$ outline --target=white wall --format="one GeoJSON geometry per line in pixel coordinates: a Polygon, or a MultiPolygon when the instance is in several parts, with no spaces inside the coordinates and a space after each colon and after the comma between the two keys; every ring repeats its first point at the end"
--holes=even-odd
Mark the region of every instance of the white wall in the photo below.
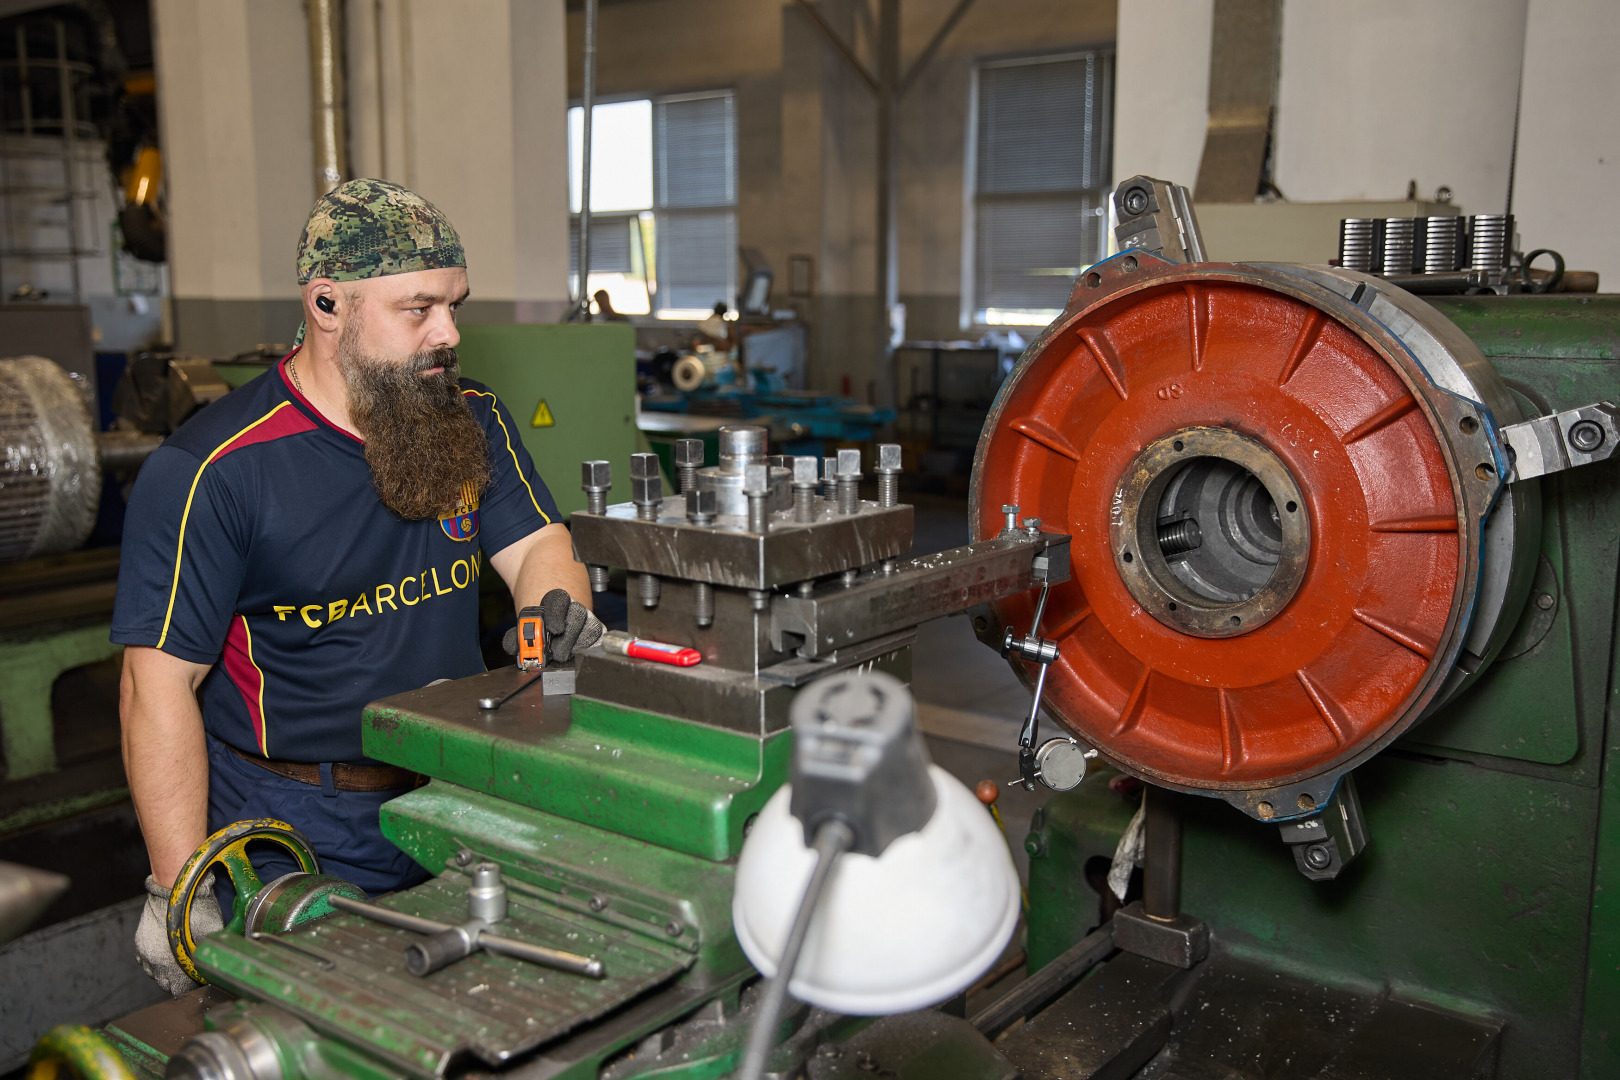
{"type": "Polygon", "coordinates": [[[1211,38],[1214,0],[1120,0],[1118,13],[1113,174],[1115,183],[1143,173],[1192,187],[1196,179],[1206,131],[1211,38]]]}
{"type": "Polygon", "coordinates": [[[1620,64],[1615,57],[1620,41],[1620,6],[1612,0],[1530,0],[1526,33],[1522,103],[1514,202],[1518,230],[1525,250],[1548,246],[1563,253],[1571,269],[1596,270],[1603,290],[1620,292],[1620,211],[1615,198],[1620,179],[1620,64]]]}
{"type": "MultiPolygon", "coordinates": [[[[564,0],[461,0],[453,5],[421,0],[346,4],[351,172],[401,181],[440,206],[456,226],[467,249],[474,304],[492,317],[553,319],[567,303],[566,73],[564,0]]],[[[252,347],[265,334],[290,336],[285,307],[298,296],[294,265],[297,240],[314,198],[306,16],[301,0],[153,0],[153,11],[170,228],[172,294],[187,312],[179,329],[207,327],[205,351],[252,347]],[[228,328],[246,309],[219,309],[219,301],[270,304],[245,342],[230,342],[228,328]]]]}
{"type": "Polygon", "coordinates": [[[307,42],[302,4],[295,0],[156,0],[152,3],[169,223],[168,248],[172,290],[176,296],[255,300],[298,295],[294,275],[295,245],[312,200],[312,143],[310,138],[307,42]]]}
{"type": "Polygon", "coordinates": [[[1295,0],[1285,0],[1275,136],[1275,182],[1291,201],[1319,201],[1404,198],[1409,180],[1416,178],[1420,196],[1431,197],[1439,184],[1452,187],[1456,203],[1470,213],[1500,213],[1505,205],[1527,0],[1295,0]]]}

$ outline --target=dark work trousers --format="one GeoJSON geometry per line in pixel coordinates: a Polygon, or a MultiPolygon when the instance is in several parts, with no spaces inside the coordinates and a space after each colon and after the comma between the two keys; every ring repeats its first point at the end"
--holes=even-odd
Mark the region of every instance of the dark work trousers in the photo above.
{"type": "MultiPolygon", "coordinates": [[[[322,768],[327,785],[311,785],[278,775],[243,759],[210,734],[207,739],[210,772],[208,822],[210,834],[238,821],[266,817],[282,820],[299,830],[310,841],[318,857],[322,873],[347,880],[372,895],[408,888],[432,876],[381,835],[379,807],[409,789],[373,792],[340,791],[330,784],[330,768],[322,768]]],[[[300,868],[290,852],[272,841],[249,842],[247,853],[263,883],[300,868]]],[[[230,919],[234,889],[223,871],[216,867],[215,892],[227,923],[230,919]]]]}

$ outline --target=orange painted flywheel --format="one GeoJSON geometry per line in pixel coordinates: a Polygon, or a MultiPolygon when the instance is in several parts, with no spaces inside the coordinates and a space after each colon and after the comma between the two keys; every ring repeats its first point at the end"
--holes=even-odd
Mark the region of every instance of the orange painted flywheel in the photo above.
{"type": "MultiPolygon", "coordinates": [[[[1038,633],[1059,645],[1043,698],[1049,712],[1118,765],[1154,783],[1228,797],[1260,818],[1293,816],[1325,799],[1338,775],[1380,748],[1468,674],[1470,623],[1480,606],[1485,523],[1504,489],[1494,439],[1507,396],[1496,383],[1462,395],[1434,384],[1455,369],[1477,380],[1496,378],[1464,337],[1420,314],[1421,302],[1360,275],[1304,268],[1168,263],[1149,254],[1119,255],[1082,276],[1063,316],[1025,353],[998,397],[977,450],[972,507],[975,539],[1000,530],[1004,503],[1071,537],[1072,579],[1053,589],[1038,633]]],[[[1027,633],[1036,598],[1022,595],[995,606],[1002,624],[1027,633]]]]}

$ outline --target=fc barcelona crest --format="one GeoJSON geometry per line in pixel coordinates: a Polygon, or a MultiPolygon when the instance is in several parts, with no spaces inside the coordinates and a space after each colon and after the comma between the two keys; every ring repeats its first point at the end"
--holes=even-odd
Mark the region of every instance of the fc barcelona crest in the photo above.
{"type": "Polygon", "coordinates": [[[454,513],[440,519],[441,527],[447,536],[456,541],[468,541],[476,537],[479,530],[479,498],[476,486],[469,482],[463,485],[460,501],[454,513]]]}

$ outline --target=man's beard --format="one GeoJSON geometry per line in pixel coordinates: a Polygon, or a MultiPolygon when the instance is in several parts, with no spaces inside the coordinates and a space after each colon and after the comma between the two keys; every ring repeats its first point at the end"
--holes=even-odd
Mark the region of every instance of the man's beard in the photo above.
{"type": "Polygon", "coordinates": [[[417,354],[404,363],[392,363],[364,355],[358,346],[358,325],[352,322],[339,342],[338,362],[346,383],[350,419],[365,441],[365,456],[372,473],[374,487],[382,503],[404,520],[419,520],[449,516],[461,508],[466,495],[480,495],[490,482],[486,435],[463,397],[458,383],[459,367],[455,349],[445,347],[417,354]],[[420,373],[437,365],[444,370],[427,376],[420,373]]]}

